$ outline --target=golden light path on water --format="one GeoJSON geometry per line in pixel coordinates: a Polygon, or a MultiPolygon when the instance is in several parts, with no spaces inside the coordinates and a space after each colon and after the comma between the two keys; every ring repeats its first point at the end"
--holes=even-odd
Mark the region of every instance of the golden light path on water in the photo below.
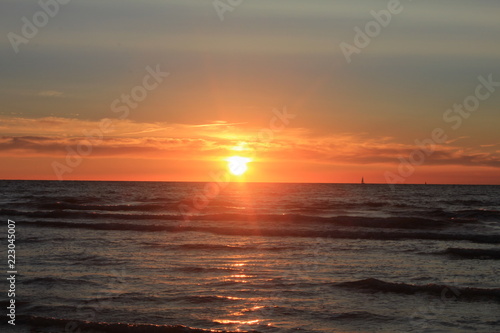
{"type": "MultiPolygon", "coordinates": [[[[243,319],[238,319],[238,317],[242,317],[259,310],[265,308],[265,306],[261,305],[262,299],[258,298],[246,298],[247,304],[246,306],[235,311],[228,312],[227,317],[225,318],[217,318],[213,319],[213,322],[225,325],[237,325],[236,327],[237,331],[249,329],[249,326],[262,324],[267,318],[243,319]],[[247,303],[251,302],[255,303],[252,305],[247,303]]],[[[241,274],[233,274],[221,277],[221,281],[228,282],[234,282],[244,284],[251,282],[247,278],[253,278],[257,276],[253,275],[241,274]]],[[[243,269],[247,265],[247,261],[229,264],[229,267],[243,269]]],[[[238,297],[225,297],[229,299],[242,299],[238,297]]],[[[266,325],[272,326],[271,322],[266,325]]]]}

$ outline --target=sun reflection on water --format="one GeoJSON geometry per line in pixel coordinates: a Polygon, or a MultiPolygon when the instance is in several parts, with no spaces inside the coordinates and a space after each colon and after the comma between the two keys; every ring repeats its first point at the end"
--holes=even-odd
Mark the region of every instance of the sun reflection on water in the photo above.
{"type": "MultiPolygon", "coordinates": [[[[225,309],[225,314],[221,314],[214,318],[212,322],[222,325],[228,325],[223,329],[227,329],[235,331],[246,330],[251,328],[248,326],[265,325],[269,325],[266,318],[261,317],[261,314],[258,314],[260,310],[266,308],[262,304],[262,298],[246,297],[244,298],[232,296],[225,296],[229,299],[233,299],[245,302],[238,305],[230,307],[225,309]]],[[[226,267],[232,268],[238,271],[220,277],[221,280],[225,282],[234,282],[244,284],[250,283],[250,279],[259,278],[256,275],[247,273],[247,267],[250,261],[248,260],[239,260],[236,262],[228,263],[226,267]]],[[[238,293],[246,289],[238,288],[238,293]]],[[[237,259],[233,257],[232,260],[237,259]]]]}
{"type": "Polygon", "coordinates": [[[253,320],[233,320],[219,319],[215,319],[214,322],[222,324],[231,324],[248,325],[252,325],[257,324],[262,320],[257,319],[253,320]]]}

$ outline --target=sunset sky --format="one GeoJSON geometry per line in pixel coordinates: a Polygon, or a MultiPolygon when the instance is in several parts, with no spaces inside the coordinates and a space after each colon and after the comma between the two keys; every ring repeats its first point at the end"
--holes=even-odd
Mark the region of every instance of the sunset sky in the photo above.
{"type": "Polygon", "coordinates": [[[64,5],[47,0],[52,15],[36,14],[43,10],[37,1],[3,0],[0,13],[1,40],[0,49],[0,179],[210,181],[214,172],[226,170],[227,158],[235,155],[252,158],[247,172],[237,180],[283,182],[358,182],[385,183],[389,174],[406,183],[500,184],[500,7],[498,0],[467,1],[463,0],[415,1],[403,0],[389,21],[370,41],[347,61],[340,45],[355,45],[355,27],[365,30],[366,23],[376,20],[371,12],[387,11],[390,1],[248,0],[221,13],[212,0],[108,0],[73,0],[64,5]],[[432,140],[435,129],[439,129],[443,140],[424,153],[414,142],[432,140]],[[461,113],[446,110],[473,100],[480,102],[475,111],[461,113]],[[401,172],[405,161],[424,156],[410,173],[401,172]],[[48,17],[35,34],[23,25],[48,17]],[[84,133],[95,133],[89,142],[84,133]]]}

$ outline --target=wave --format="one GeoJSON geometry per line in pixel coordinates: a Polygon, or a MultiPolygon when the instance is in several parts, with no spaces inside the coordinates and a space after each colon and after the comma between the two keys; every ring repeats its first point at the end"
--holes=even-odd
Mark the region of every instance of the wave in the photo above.
{"type": "Polygon", "coordinates": [[[68,211],[64,210],[42,211],[21,211],[9,209],[0,209],[0,214],[11,216],[22,216],[34,218],[69,218],[92,219],[110,219],[143,220],[159,219],[162,220],[183,220],[182,216],[170,214],[140,214],[122,213],[124,214],[116,213],[100,213],[93,211],[68,211]]]}
{"type": "Polygon", "coordinates": [[[93,255],[86,255],[84,253],[77,255],[63,255],[63,257],[72,261],[72,265],[93,266],[106,266],[123,265],[127,262],[122,259],[117,259],[109,258],[93,255]],[[83,257],[80,255],[84,255],[83,257]]]}
{"type": "MultiPolygon", "coordinates": [[[[434,218],[423,218],[421,212],[411,212],[409,216],[386,217],[348,216],[343,215],[330,217],[306,215],[295,213],[269,214],[216,213],[189,216],[189,221],[242,222],[249,222],[263,224],[280,222],[290,224],[309,224],[313,223],[347,227],[357,227],[383,229],[409,229],[413,230],[432,229],[440,229],[477,221],[466,214],[461,218],[452,213],[435,211],[430,214],[434,218]]],[[[66,210],[62,209],[29,211],[10,209],[0,209],[0,213],[9,216],[23,216],[33,218],[56,219],[68,218],[79,219],[152,220],[175,221],[185,221],[184,216],[180,215],[176,207],[168,208],[164,205],[145,205],[133,206],[125,205],[101,206],[88,206],[89,210],[66,210]]],[[[486,212],[478,211],[479,215],[486,212]]]]}
{"type": "Polygon", "coordinates": [[[55,285],[55,284],[59,285],[63,284],[68,285],[76,285],[80,286],[83,284],[93,285],[97,286],[100,284],[86,280],[78,279],[66,279],[62,278],[44,277],[40,277],[38,278],[34,278],[26,280],[22,280],[22,283],[27,285],[34,284],[38,284],[46,286],[49,285],[55,285]]]}
{"type": "MultiPolygon", "coordinates": [[[[376,202],[372,201],[362,202],[338,202],[334,203],[328,202],[323,202],[319,201],[321,202],[312,203],[302,207],[298,206],[294,201],[294,203],[284,204],[283,207],[288,210],[293,210],[293,211],[306,213],[315,212],[319,213],[327,211],[350,210],[354,209],[373,208],[379,208],[390,207],[395,206],[391,203],[380,201],[376,202]]],[[[409,207],[406,204],[405,207],[409,207]]]]}
{"type": "Polygon", "coordinates": [[[37,206],[38,209],[45,210],[73,210],[86,211],[90,210],[95,211],[125,211],[123,212],[132,211],[155,211],[164,210],[170,208],[176,208],[176,205],[156,204],[117,204],[113,205],[91,204],[76,204],[70,203],[59,202],[55,203],[51,203],[41,204],[37,206]]]}
{"type": "MultiPolygon", "coordinates": [[[[30,301],[25,301],[16,297],[15,303],[17,308],[17,306],[19,306],[26,307],[32,304],[30,301]]],[[[9,306],[10,304],[10,300],[8,299],[4,300],[0,300],[0,307],[3,309],[9,306]]]]}
{"type": "MultiPolygon", "coordinates": [[[[164,296],[148,295],[147,298],[147,303],[154,302],[161,304],[164,304],[168,302],[185,302],[194,304],[198,304],[218,302],[234,302],[242,299],[235,297],[231,297],[216,295],[201,295],[193,296],[185,295],[187,296],[168,297],[164,296]]],[[[89,302],[94,301],[103,302],[110,301],[131,302],[140,303],[145,301],[144,294],[132,292],[130,293],[124,293],[117,295],[106,297],[99,297],[91,298],[84,300],[89,302]]]]}
{"type": "Polygon", "coordinates": [[[262,251],[284,251],[298,248],[295,246],[268,246],[270,247],[255,245],[228,245],[212,244],[198,243],[175,245],[156,242],[143,242],[142,244],[148,246],[146,247],[158,248],[176,250],[199,250],[222,251],[253,251],[257,250],[262,251]]]}
{"type": "Polygon", "coordinates": [[[309,308],[300,308],[284,306],[278,306],[273,304],[265,305],[265,300],[260,307],[251,307],[241,310],[242,313],[254,313],[266,317],[271,313],[281,316],[291,316],[300,317],[311,316],[325,320],[340,321],[344,320],[349,321],[357,320],[364,321],[375,321],[386,322],[389,320],[394,320],[395,317],[376,314],[370,312],[364,311],[336,312],[337,313],[325,308],[316,310],[309,308]]]}
{"type": "Polygon", "coordinates": [[[236,298],[221,296],[182,296],[184,297],[179,297],[174,300],[177,301],[184,301],[189,303],[198,304],[208,303],[221,302],[231,302],[238,301],[238,299],[236,298]]]}
{"type": "Polygon", "coordinates": [[[468,259],[493,259],[500,260],[500,249],[482,249],[460,248],[449,248],[442,253],[457,257],[468,259]]]}
{"type": "Polygon", "coordinates": [[[295,237],[309,237],[341,239],[361,239],[384,240],[399,240],[412,239],[429,240],[452,241],[468,241],[478,243],[500,244],[500,235],[492,234],[448,233],[438,232],[390,231],[332,230],[293,228],[289,226],[279,228],[246,228],[242,227],[186,226],[181,225],[173,226],[157,224],[110,223],[88,223],[66,222],[52,222],[40,221],[38,222],[25,222],[25,225],[36,227],[69,228],[96,230],[112,230],[146,232],[204,232],[222,235],[241,236],[295,237]]]}
{"type": "Polygon", "coordinates": [[[179,249],[194,250],[206,250],[215,251],[220,250],[224,251],[229,250],[233,251],[238,250],[249,250],[256,249],[256,247],[246,246],[223,245],[214,244],[184,244],[180,245],[174,246],[179,249]]]}
{"type": "Polygon", "coordinates": [[[464,219],[478,220],[483,221],[500,222],[500,211],[496,210],[480,209],[470,209],[466,210],[463,210],[455,212],[457,216],[458,217],[464,219]]]}
{"type": "Polygon", "coordinates": [[[385,228],[406,229],[440,229],[444,227],[451,226],[461,223],[470,222],[462,220],[453,220],[449,219],[443,220],[430,219],[418,217],[373,217],[351,216],[344,216],[326,217],[297,214],[256,214],[252,215],[246,214],[235,214],[227,213],[225,214],[208,214],[190,218],[194,220],[227,221],[257,221],[260,223],[270,222],[271,223],[279,222],[294,223],[309,223],[314,222],[331,225],[347,227],[385,228]]]}
{"type": "Polygon", "coordinates": [[[494,205],[496,204],[491,201],[484,200],[470,199],[467,199],[463,200],[439,200],[436,202],[441,203],[448,205],[465,206],[479,206],[490,205],[494,205]]]}
{"type": "Polygon", "coordinates": [[[57,203],[72,204],[83,205],[95,203],[98,204],[102,202],[102,198],[100,197],[88,195],[87,196],[77,195],[79,196],[74,196],[54,195],[55,191],[43,190],[37,190],[36,194],[24,195],[19,198],[26,199],[36,199],[36,203],[45,203],[50,204],[57,200],[57,203]]]}
{"type": "MultiPolygon", "coordinates": [[[[36,236],[30,236],[32,237],[28,237],[20,238],[16,239],[16,243],[19,244],[25,244],[23,243],[31,244],[36,243],[45,242],[45,240],[40,238],[36,236]]],[[[58,238],[60,239],[56,239],[50,240],[54,242],[59,241],[64,241],[67,239],[65,238],[58,238]]]]}
{"type": "MultiPolygon", "coordinates": [[[[470,219],[460,219],[449,217],[437,219],[432,219],[428,218],[404,216],[398,217],[378,217],[344,216],[327,217],[296,214],[248,214],[226,213],[219,213],[217,214],[209,214],[194,216],[190,216],[190,221],[209,221],[222,222],[226,221],[235,222],[257,222],[261,224],[281,222],[285,223],[308,224],[314,223],[348,227],[407,229],[440,229],[454,226],[465,223],[471,223],[470,219]]],[[[35,218],[76,218],[107,219],[146,220],[165,220],[184,221],[184,217],[176,213],[168,214],[147,214],[119,213],[87,211],[67,211],[63,210],[43,211],[22,211],[10,209],[0,209],[1,214],[12,216],[23,216],[35,218]]]]}
{"type": "MultiPolygon", "coordinates": [[[[35,328],[49,327],[52,328],[57,327],[63,329],[70,327],[78,328],[82,331],[92,331],[96,333],[113,333],[117,332],[124,333],[202,333],[215,332],[212,330],[197,329],[181,325],[165,325],[143,324],[114,323],[102,322],[92,322],[77,320],[51,318],[34,316],[19,315],[18,317],[20,322],[25,322],[29,325],[35,328]]],[[[246,331],[246,333],[260,333],[257,331],[246,331]]],[[[235,333],[237,332],[224,331],[227,333],[235,333]]],[[[238,331],[240,333],[245,333],[244,331],[238,331]]]]}
{"type": "Polygon", "coordinates": [[[227,251],[225,250],[235,251],[242,250],[240,251],[259,250],[267,250],[272,251],[287,250],[293,247],[262,247],[250,245],[245,245],[241,246],[235,245],[229,245],[207,244],[182,244],[182,245],[175,246],[180,249],[195,250],[218,250],[227,251]]]}
{"type": "Polygon", "coordinates": [[[388,320],[395,319],[392,317],[375,314],[369,312],[363,311],[351,311],[353,312],[349,312],[335,313],[330,315],[329,319],[334,320],[363,320],[378,321],[387,322],[388,320]]]}
{"type": "Polygon", "coordinates": [[[413,294],[424,293],[439,296],[448,299],[471,300],[489,300],[500,301],[500,288],[489,289],[465,287],[455,287],[435,284],[419,285],[387,282],[372,278],[362,280],[337,283],[333,285],[339,287],[366,291],[379,292],[388,292],[402,294],[413,294]]]}
{"type": "Polygon", "coordinates": [[[207,267],[193,266],[190,266],[186,267],[180,267],[176,269],[179,271],[191,273],[212,272],[226,271],[241,271],[240,269],[236,269],[228,267],[220,268],[222,267],[207,267]]]}

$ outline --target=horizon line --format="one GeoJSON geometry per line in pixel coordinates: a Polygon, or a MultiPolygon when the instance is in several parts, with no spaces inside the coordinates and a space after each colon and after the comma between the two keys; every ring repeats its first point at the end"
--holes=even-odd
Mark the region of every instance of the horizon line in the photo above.
{"type": "MultiPolygon", "coordinates": [[[[394,184],[374,182],[372,183],[366,183],[362,184],[358,182],[305,182],[281,181],[283,182],[275,181],[228,181],[227,183],[242,183],[265,184],[334,184],[357,185],[386,185],[390,186],[409,185],[429,185],[427,186],[438,185],[463,186],[500,186],[500,184],[492,184],[464,183],[460,184],[456,183],[398,183],[394,184]]],[[[44,179],[0,179],[0,181],[36,181],[59,182],[150,182],[173,183],[210,183],[215,181],[201,181],[161,180],[94,180],[70,179],[66,180],[44,179]]]]}

